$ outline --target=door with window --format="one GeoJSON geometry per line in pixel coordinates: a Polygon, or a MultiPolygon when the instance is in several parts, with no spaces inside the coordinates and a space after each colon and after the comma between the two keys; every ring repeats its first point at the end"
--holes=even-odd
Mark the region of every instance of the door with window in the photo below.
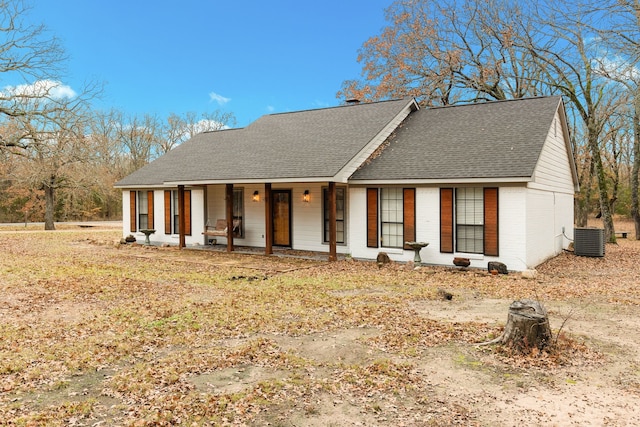
{"type": "Polygon", "coordinates": [[[291,190],[273,190],[272,193],[273,200],[272,206],[273,210],[272,214],[273,222],[273,244],[277,246],[282,246],[291,247],[291,190]]]}

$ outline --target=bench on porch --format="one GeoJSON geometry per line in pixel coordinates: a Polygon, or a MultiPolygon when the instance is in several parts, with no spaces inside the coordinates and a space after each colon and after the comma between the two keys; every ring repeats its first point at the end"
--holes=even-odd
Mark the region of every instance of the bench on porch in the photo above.
{"type": "MultiPolygon", "coordinates": [[[[217,219],[215,226],[211,226],[208,222],[205,226],[205,230],[202,234],[208,237],[227,237],[227,221],[224,219],[217,219]]],[[[240,230],[240,226],[241,220],[233,220],[233,234],[237,236],[240,230]]]]}

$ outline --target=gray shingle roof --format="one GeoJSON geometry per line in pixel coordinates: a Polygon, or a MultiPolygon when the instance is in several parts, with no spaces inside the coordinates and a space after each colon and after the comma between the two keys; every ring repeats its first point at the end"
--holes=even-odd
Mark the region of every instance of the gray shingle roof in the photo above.
{"type": "Polygon", "coordinates": [[[561,97],[541,97],[425,109],[413,112],[389,138],[389,144],[380,155],[354,173],[351,180],[404,180],[413,179],[436,180],[440,179],[505,178],[531,177],[561,101],[561,97]]]}
{"type": "Polygon", "coordinates": [[[116,183],[116,187],[130,187],[160,185],[166,182],[184,182],[262,180],[266,182],[281,179],[310,179],[334,176],[402,111],[414,102],[412,98],[374,103],[351,105],[322,109],[267,115],[262,117],[245,128],[204,133],[200,134],[116,183]]]}

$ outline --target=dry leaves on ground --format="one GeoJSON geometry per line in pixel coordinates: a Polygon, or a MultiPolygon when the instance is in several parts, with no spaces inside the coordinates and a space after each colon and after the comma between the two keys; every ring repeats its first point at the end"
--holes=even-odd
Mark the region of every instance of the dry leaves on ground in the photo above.
{"type": "Polygon", "coordinates": [[[522,355],[474,346],[500,333],[510,299],[537,297],[552,306],[552,313],[589,301],[607,316],[621,316],[640,302],[639,276],[635,272],[640,253],[638,241],[622,241],[619,246],[608,245],[605,259],[581,258],[566,253],[540,266],[536,280],[523,280],[518,273],[497,277],[482,271],[439,267],[415,269],[399,262],[380,269],[373,263],[348,260],[332,263],[300,259],[118,245],[118,231],[69,232],[12,232],[0,234],[3,258],[0,264],[0,416],[9,425],[273,425],[285,423],[323,425],[333,422],[343,425],[482,425],[488,392],[474,391],[474,387],[496,387],[496,391],[527,378],[541,384],[558,383],[563,376],[579,381],[582,372],[596,372],[614,361],[622,361],[617,388],[638,395],[638,361],[627,362],[626,342],[609,344],[564,331],[555,350],[522,355]],[[470,311],[484,302],[492,313],[475,318],[470,311]],[[465,393],[451,391],[463,378],[465,393]],[[452,301],[442,300],[442,289],[451,294],[452,301]],[[443,312],[458,318],[442,318],[443,312]]]}

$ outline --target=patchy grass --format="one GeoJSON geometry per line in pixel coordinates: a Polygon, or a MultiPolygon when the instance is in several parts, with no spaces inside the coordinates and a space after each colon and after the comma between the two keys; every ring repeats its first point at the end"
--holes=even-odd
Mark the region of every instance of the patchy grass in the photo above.
{"type": "Polygon", "coordinates": [[[511,300],[536,297],[552,306],[551,312],[565,313],[566,305],[598,307],[575,315],[578,326],[589,316],[622,318],[640,304],[636,270],[640,247],[634,240],[608,247],[605,259],[581,259],[567,253],[540,266],[537,280],[524,280],[517,274],[496,277],[481,271],[463,272],[444,267],[414,270],[400,263],[380,269],[373,263],[349,260],[333,263],[295,259],[118,245],[119,231],[108,230],[71,230],[60,232],[13,231],[0,233],[0,401],[0,418],[10,425],[190,425],[331,425],[367,424],[384,425],[469,425],[491,423],[486,412],[489,404],[475,388],[504,389],[505,378],[513,378],[518,390],[529,373],[541,388],[549,383],[580,386],[580,371],[593,372],[617,361],[617,387],[638,396],[638,362],[628,362],[630,343],[585,340],[567,326],[552,352],[522,355],[473,346],[499,334],[511,300]],[[453,295],[452,301],[441,301],[442,288],[453,295]],[[463,384],[466,392],[453,392],[463,384]]]}

